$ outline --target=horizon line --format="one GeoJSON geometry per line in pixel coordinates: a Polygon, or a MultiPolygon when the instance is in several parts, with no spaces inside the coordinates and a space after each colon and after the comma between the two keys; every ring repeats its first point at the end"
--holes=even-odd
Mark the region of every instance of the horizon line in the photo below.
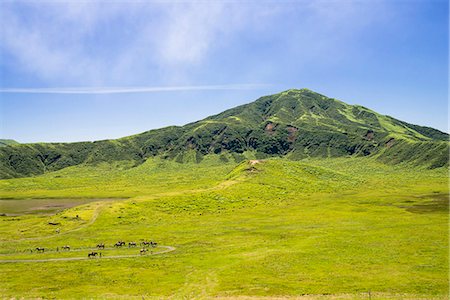
{"type": "Polygon", "coordinates": [[[46,88],[0,88],[0,93],[31,94],[116,94],[139,93],[169,92],[176,91],[190,91],[213,90],[241,90],[260,89],[274,85],[270,84],[259,84],[248,83],[244,84],[235,84],[213,85],[201,85],[179,86],[149,86],[127,87],[68,87],[46,88]]]}

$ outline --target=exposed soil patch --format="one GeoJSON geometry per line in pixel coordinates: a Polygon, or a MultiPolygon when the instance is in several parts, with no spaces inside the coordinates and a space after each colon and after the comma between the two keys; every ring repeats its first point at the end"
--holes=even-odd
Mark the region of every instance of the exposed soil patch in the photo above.
{"type": "Polygon", "coordinates": [[[298,128],[292,126],[288,126],[287,128],[288,134],[288,141],[292,142],[295,141],[296,137],[296,133],[298,130],[298,128]]]}
{"type": "Polygon", "coordinates": [[[91,199],[19,199],[21,200],[11,199],[6,200],[4,199],[0,199],[0,215],[7,216],[17,216],[22,215],[29,214],[52,215],[63,210],[80,205],[92,202],[116,200],[126,200],[124,199],[110,199],[95,198],[91,199]]]}
{"type": "Polygon", "coordinates": [[[370,141],[374,139],[374,132],[370,130],[369,130],[364,137],[365,139],[370,141]]]}
{"type": "Polygon", "coordinates": [[[262,163],[262,160],[250,160],[249,162],[251,166],[252,164],[252,166],[257,164],[262,163]]]}
{"type": "Polygon", "coordinates": [[[270,135],[274,134],[275,132],[276,125],[270,122],[267,124],[266,124],[265,128],[265,132],[270,135]]]}
{"type": "Polygon", "coordinates": [[[395,143],[396,142],[394,138],[390,138],[386,143],[385,145],[387,148],[391,148],[395,143]]]}

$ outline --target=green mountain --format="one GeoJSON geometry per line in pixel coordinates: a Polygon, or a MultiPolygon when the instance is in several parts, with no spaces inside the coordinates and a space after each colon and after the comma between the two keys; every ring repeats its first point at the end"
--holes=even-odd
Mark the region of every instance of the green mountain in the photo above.
{"type": "Polygon", "coordinates": [[[133,161],[134,166],[143,163],[147,158],[156,156],[181,162],[190,161],[200,162],[206,155],[215,154],[225,161],[232,160],[239,161],[249,158],[264,158],[274,156],[282,156],[294,160],[316,157],[367,156],[389,164],[408,163],[429,168],[448,166],[449,135],[435,129],[411,124],[380,114],[361,106],[347,104],[306,89],[290,90],[277,94],[262,97],[255,101],[223,112],[200,121],[178,127],[174,126],[150,131],[120,139],[89,142],[65,143],[44,143],[11,145],[0,148],[0,178],[22,177],[41,174],[80,164],[97,164],[102,162],[133,161]]]}
{"type": "Polygon", "coordinates": [[[14,145],[19,144],[17,141],[10,139],[0,139],[0,147],[2,147],[10,145],[14,145]]]}

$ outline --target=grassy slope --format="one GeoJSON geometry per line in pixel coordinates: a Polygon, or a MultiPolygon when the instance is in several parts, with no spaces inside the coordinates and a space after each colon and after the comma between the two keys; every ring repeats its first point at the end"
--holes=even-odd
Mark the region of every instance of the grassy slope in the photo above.
{"type": "MultiPolygon", "coordinates": [[[[400,298],[399,293],[408,297],[445,298],[448,292],[448,205],[433,203],[448,192],[447,171],[443,169],[427,170],[401,166],[387,166],[366,158],[341,158],[295,162],[277,159],[254,164],[243,162],[239,165],[218,163],[218,157],[211,157],[198,164],[180,164],[155,159],[130,170],[125,162],[119,163],[122,169],[105,164],[98,168],[74,167],[37,177],[0,181],[1,197],[64,197],[71,196],[112,197],[136,196],[126,201],[93,203],[70,209],[54,216],[0,217],[1,259],[24,258],[31,256],[19,251],[38,246],[53,248],[69,243],[74,248],[91,246],[103,241],[109,244],[119,239],[134,240],[153,238],[162,244],[175,246],[177,250],[166,255],[129,259],[16,264],[0,264],[0,295],[5,296],[73,298],[78,297],[115,297],[170,296],[174,298],[248,295],[261,296],[292,296],[304,294],[350,294],[349,298],[358,298],[369,289],[378,298],[400,298]],[[56,236],[48,221],[61,222],[61,233],[56,236]],[[96,215],[97,219],[90,225],[90,219],[96,215]]],[[[55,254],[38,254],[43,257],[55,254]]]]}
{"type": "Polygon", "coordinates": [[[2,147],[10,145],[15,145],[20,144],[16,141],[11,139],[0,139],[0,147],[2,147]]]}
{"type": "Polygon", "coordinates": [[[59,171],[48,173],[42,176],[4,180],[0,180],[0,198],[59,198],[63,197],[74,198],[86,197],[91,198],[102,197],[111,198],[132,197],[144,194],[149,195],[164,192],[179,192],[185,190],[207,188],[219,183],[225,174],[229,173],[235,165],[219,163],[218,157],[211,157],[202,163],[200,172],[191,164],[181,164],[173,161],[156,158],[147,160],[145,163],[133,168],[133,163],[129,161],[120,161],[112,164],[102,163],[95,166],[87,165],[69,167],[59,171]]]}

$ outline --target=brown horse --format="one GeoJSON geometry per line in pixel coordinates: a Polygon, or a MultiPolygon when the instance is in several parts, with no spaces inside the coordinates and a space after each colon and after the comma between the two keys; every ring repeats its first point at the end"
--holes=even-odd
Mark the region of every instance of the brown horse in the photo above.
{"type": "Polygon", "coordinates": [[[142,255],[147,253],[146,252],[148,251],[148,249],[142,248],[140,251],[141,256],[142,255]]]}

